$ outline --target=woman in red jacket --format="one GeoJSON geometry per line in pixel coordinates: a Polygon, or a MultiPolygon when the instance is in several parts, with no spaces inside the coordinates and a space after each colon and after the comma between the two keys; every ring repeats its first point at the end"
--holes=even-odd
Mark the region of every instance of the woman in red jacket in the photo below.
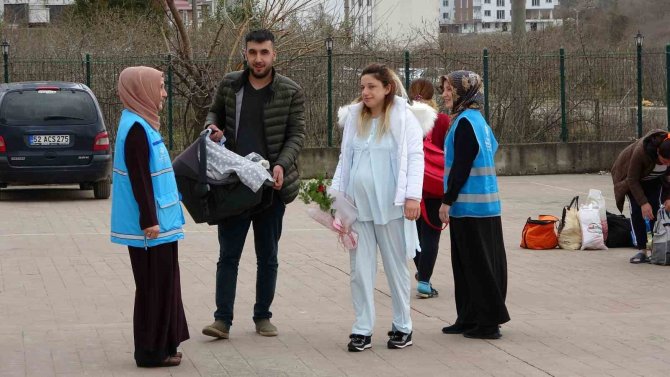
{"type": "MultiPolygon", "coordinates": [[[[417,222],[417,226],[420,243],[421,252],[417,252],[414,260],[417,270],[415,277],[418,281],[417,289],[419,298],[430,298],[438,295],[438,291],[433,288],[430,282],[438,252],[442,223],[439,218],[439,210],[442,198],[442,194],[432,194],[426,191],[427,185],[427,177],[430,163],[426,157],[425,165],[424,188],[422,198],[423,204],[422,216],[417,222]]],[[[425,79],[417,79],[410,84],[409,97],[414,101],[418,101],[428,104],[437,110],[438,106],[434,99],[434,88],[432,83],[425,79]]],[[[450,125],[450,118],[445,114],[439,113],[434,125],[426,139],[442,151],[444,147],[444,141],[450,125]]]]}

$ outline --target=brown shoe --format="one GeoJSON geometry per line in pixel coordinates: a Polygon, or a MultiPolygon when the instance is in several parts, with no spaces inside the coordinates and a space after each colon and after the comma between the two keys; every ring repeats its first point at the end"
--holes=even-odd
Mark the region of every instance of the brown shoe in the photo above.
{"type": "Polygon", "coordinates": [[[220,320],[215,320],[212,324],[207,326],[203,328],[202,333],[205,335],[217,338],[224,339],[229,339],[229,327],[224,321],[220,320]]]}
{"type": "Polygon", "coordinates": [[[181,358],[176,357],[172,356],[170,356],[158,363],[154,363],[144,364],[137,363],[137,366],[141,368],[167,367],[178,366],[181,362],[181,358]]]}
{"type": "Polygon", "coordinates": [[[270,337],[277,336],[278,334],[277,328],[271,323],[269,319],[261,319],[255,322],[256,330],[257,333],[263,336],[270,337]]]}
{"type": "Polygon", "coordinates": [[[172,356],[171,356],[167,358],[158,366],[163,367],[167,367],[176,366],[180,365],[181,361],[181,358],[172,356]]]}

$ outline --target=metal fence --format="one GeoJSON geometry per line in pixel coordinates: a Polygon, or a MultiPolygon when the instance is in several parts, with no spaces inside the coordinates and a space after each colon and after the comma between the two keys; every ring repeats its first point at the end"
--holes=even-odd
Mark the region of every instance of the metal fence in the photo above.
{"type": "MultiPolygon", "coordinates": [[[[670,122],[668,103],[670,99],[670,44],[665,51],[647,51],[643,52],[568,54],[561,50],[554,53],[529,55],[507,54],[490,54],[485,50],[480,54],[445,53],[436,51],[347,53],[305,56],[290,60],[279,60],[276,65],[279,72],[293,79],[304,88],[306,99],[305,115],[307,136],[306,147],[338,146],[341,135],[336,126],[336,108],[350,102],[358,96],[359,76],[364,67],[372,62],[383,63],[394,69],[406,84],[419,77],[430,79],[437,84],[440,76],[457,69],[473,70],[483,75],[487,101],[484,113],[501,143],[523,143],[569,141],[604,141],[629,140],[655,128],[668,129],[670,122]],[[640,124],[638,114],[642,115],[640,124]]],[[[169,95],[168,105],[163,114],[164,133],[172,149],[182,149],[193,140],[193,115],[188,104],[189,99],[172,73],[171,56],[98,58],[87,55],[79,61],[50,59],[36,60],[16,60],[4,54],[4,81],[62,80],[86,83],[94,91],[102,108],[108,130],[113,138],[122,107],[116,92],[118,75],[123,68],[134,65],[154,66],[166,72],[166,84],[169,95]]],[[[225,74],[226,59],[212,61],[208,76],[214,83],[225,74]]]]}

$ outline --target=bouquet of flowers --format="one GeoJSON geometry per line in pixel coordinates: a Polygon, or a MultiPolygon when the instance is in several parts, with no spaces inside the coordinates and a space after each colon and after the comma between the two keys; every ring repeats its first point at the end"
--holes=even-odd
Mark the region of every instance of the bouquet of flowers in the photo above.
{"type": "Polygon", "coordinates": [[[358,237],[357,233],[350,229],[357,216],[357,210],[353,203],[342,194],[330,195],[327,191],[327,186],[330,182],[320,176],[315,179],[302,182],[300,187],[299,198],[306,204],[314,203],[318,205],[318,208],[313,207],[306,210],[313,219],[327,228],[337,233],[340,242],[346,249],[351,250],[356,249],[358,237]]]}

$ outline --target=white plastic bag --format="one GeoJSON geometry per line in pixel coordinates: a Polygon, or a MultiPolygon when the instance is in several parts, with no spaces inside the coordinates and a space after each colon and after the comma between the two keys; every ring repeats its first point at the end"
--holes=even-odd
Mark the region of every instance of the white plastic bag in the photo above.
{"type": "Polygon", "coordinates": [[[563,208],[562,216],[558,230],[558,240],[560,248],[568,250],[579,250],[581,246],[582,237],[580,223],[578,213],[578,204],[579,196],[575,196],[572,200],[569,205],[563,208]]]}
{"type": "Polygon", "coordinates": [[[581,250],[585,250],[589,249],[594,250],[607,250],[604,241],[600,219],[598,206],[591,203],[587,204],[581,205],[578,213],[580,225],[582,233],[582,241],[581,250]]]}
{"type": "Polygon", "coordinates": [[[585,205],[591,203],[598,206],[601,225],[602,228],[603,238],[605,241],[607,240],[608,230],[606,211],[606,203],[601,191],[596,189],[590,189],[585,205]]]}

